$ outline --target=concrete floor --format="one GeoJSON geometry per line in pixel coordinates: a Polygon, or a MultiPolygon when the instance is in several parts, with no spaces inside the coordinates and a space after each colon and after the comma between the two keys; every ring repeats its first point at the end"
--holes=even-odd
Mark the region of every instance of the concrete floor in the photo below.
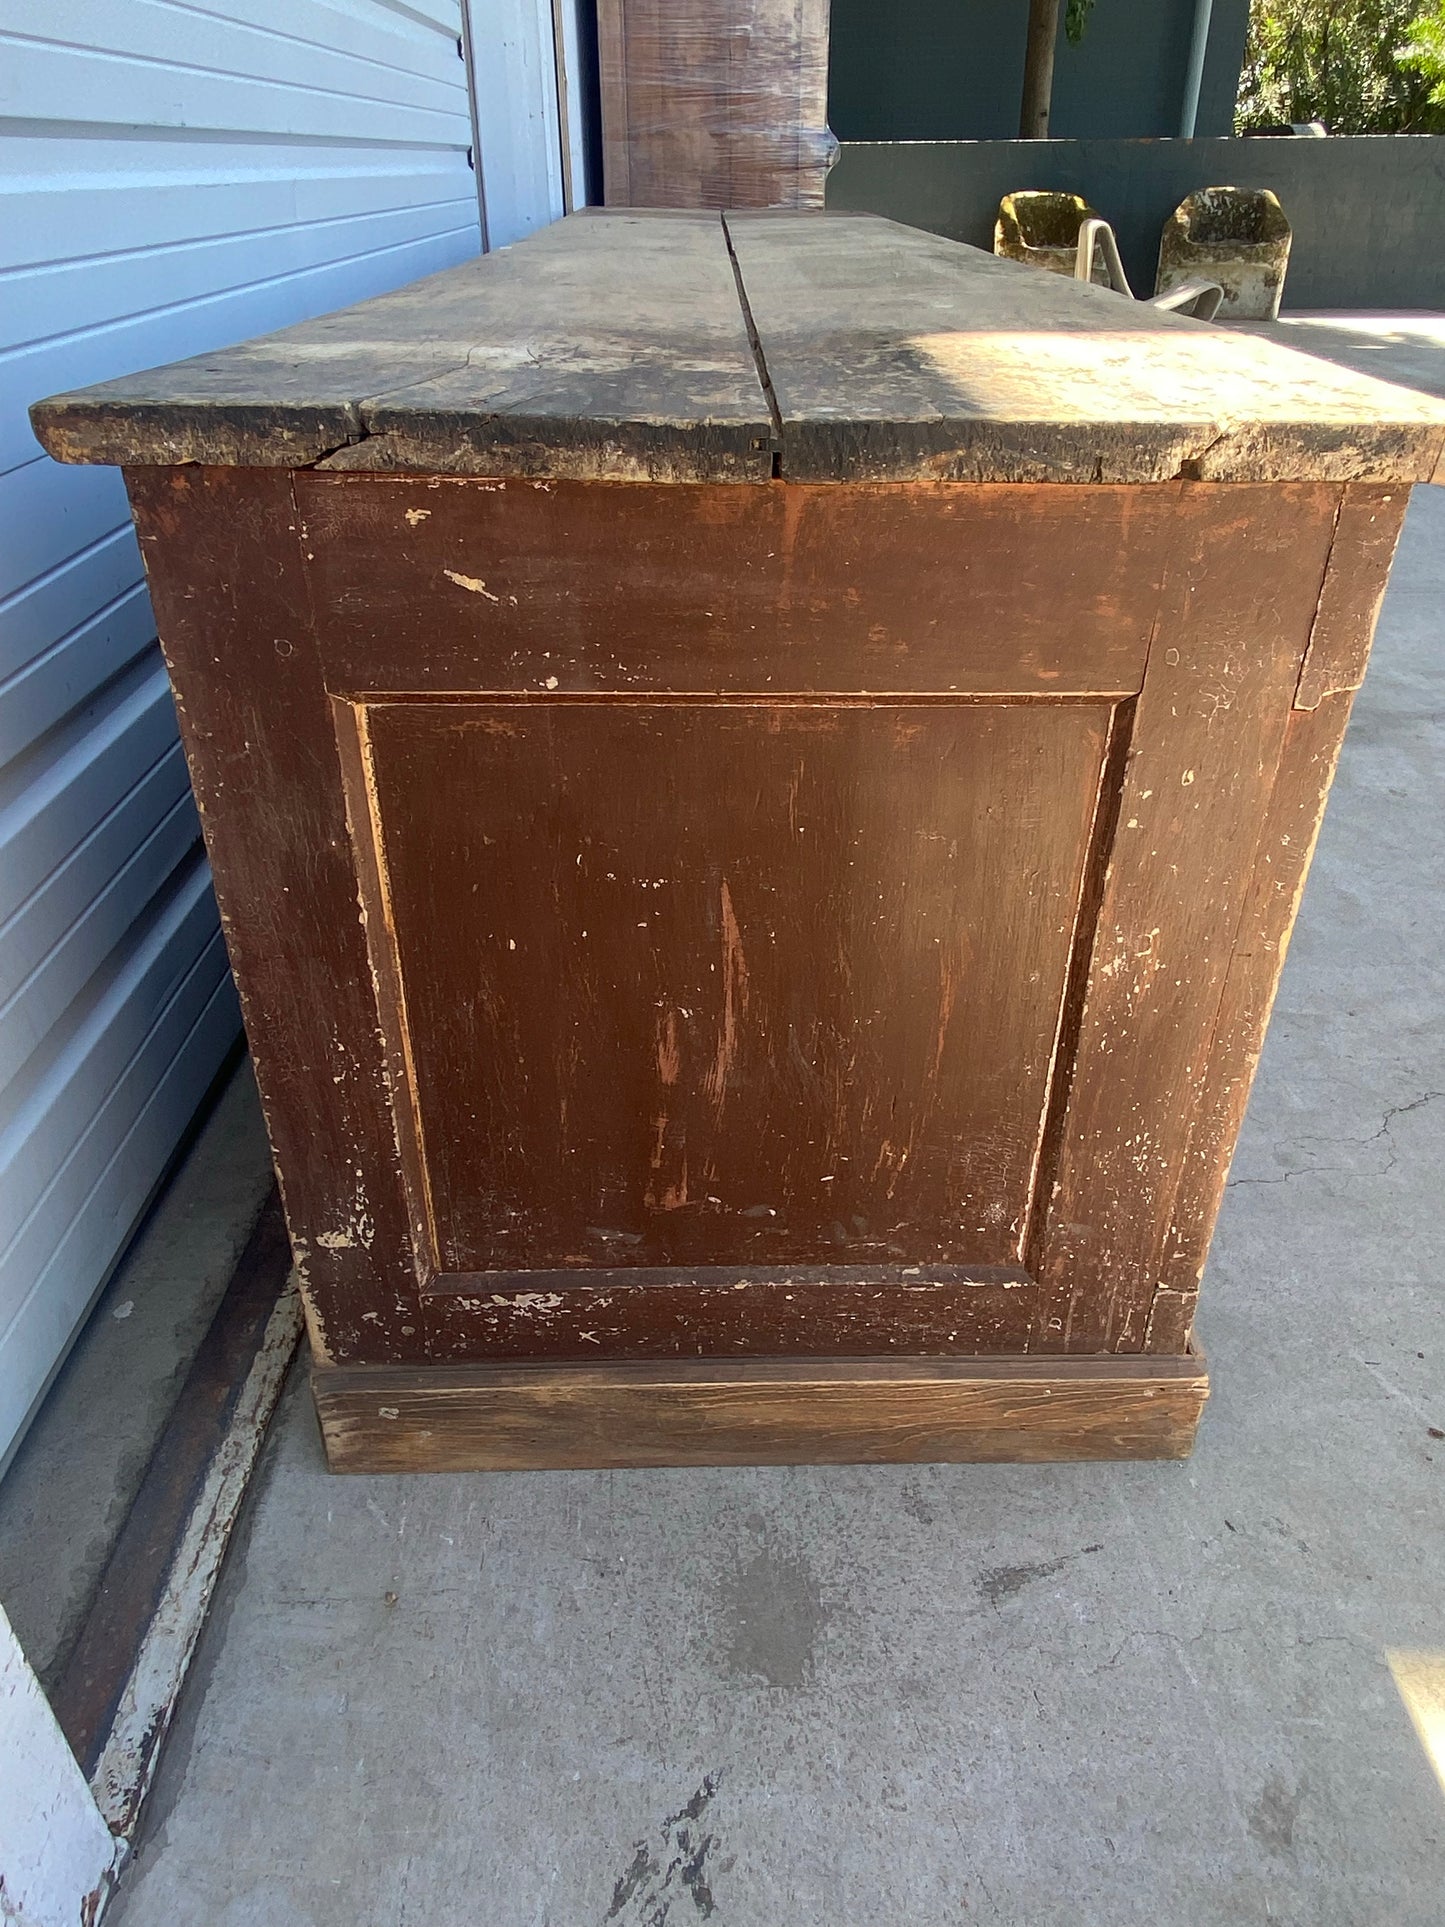
{"type": "Polygon", "coordinates": [[[925,1927],[978,1920],[1014,1927],[1438,1927],[1445,1915],[1445,1793],[1391,1670],[1440,1689],[1438,1770],[1445,1774],[1445,1344],[1441,1324],[1445,1131],[1445,491],[1419,491],[1341,770],[1209,1269],[1201,1329],[1216,1383],[1194,1459],[1180,1466],[721,1470],[339,1479],[328,1475],[299,1378],[272,1433],[112,1927],[687,1927],[925,1927]]]}

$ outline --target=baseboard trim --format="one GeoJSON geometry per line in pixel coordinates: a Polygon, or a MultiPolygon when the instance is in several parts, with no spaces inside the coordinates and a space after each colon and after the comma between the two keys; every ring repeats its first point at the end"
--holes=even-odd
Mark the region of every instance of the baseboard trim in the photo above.
{"type": "Polygon", "coordinates": [[[1023,1462],[1186,1458],[1210,1385],[1201,1353],[1171,1356],[700,1360],[553,1365],[324,1366],[313,1370],[312,1384],[330,1465],[334,1471],[363,1473],[742,1464],[917,1462],[1023,1462]]]}

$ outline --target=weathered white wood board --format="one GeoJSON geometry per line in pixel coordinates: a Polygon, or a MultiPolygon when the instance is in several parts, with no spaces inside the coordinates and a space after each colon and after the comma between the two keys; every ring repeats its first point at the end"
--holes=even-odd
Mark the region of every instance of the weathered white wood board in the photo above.
{"type": "Polygon", "coordinates": [[[4,1613],[0,1607],[0,1889],[5,1919],[31,1927],[84,1927],[107,1891],[116,1859],[116,1843],[100,1813],[4,1613]]]}

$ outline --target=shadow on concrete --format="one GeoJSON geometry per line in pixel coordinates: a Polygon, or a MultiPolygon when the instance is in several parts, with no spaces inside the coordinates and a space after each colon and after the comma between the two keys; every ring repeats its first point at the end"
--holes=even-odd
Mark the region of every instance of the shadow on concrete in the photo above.
{"type": "Polygon", "coordinates": [[[1400,313],[1331,311],[1285,315],[1275,323],[1248,324],[1248,331],[1365,374],[1445,398],[1445,312],[1400,313]]]}

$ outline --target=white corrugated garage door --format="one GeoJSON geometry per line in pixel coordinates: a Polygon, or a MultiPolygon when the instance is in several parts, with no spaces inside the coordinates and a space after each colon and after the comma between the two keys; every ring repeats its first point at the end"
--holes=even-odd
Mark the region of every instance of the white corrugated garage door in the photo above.
{"type": "MultiPolygon", "coordinates": [[[[225,344],[403,283],[477,252],[479,216],[458,0],[0,0],[0,465],[0,1465],[5,1460],[239,1030],[236,1008],[119,473],[59,467],[39,451],[24,411],[39,396],[225,344]]],[[[555,77],[539,68],[532,99],[510,107],[495,94],[518,49],[475,7],[475,60],[487,75],[481,148],[498,156],[498,241],[561,212],[555,77]],[[517,147],[533,155],[512,184],[517,147]]],[[[550,48],[550,10],[514,0],[501,13],[550,48]]]]}

